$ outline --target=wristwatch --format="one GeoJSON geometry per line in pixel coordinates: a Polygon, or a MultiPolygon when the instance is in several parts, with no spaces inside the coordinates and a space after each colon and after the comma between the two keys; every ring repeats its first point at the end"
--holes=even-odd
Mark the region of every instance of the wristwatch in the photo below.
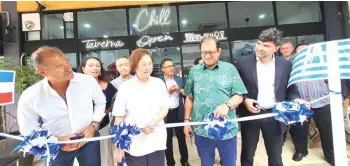
{"type": "Polygon", "coordinates": [[[231,105],[230,101],[228,101],[225,103],[226,105],[229,109],[230,110],[231,110],[232,104],[231,105]]]}
{"type": "Polygon", "coordinates": [[[94,130],[98,130],[100,125],[101,124],[95,121],[93,121],[93,123],[92,121],[90,125],[91,125],[96,129],[94,130]]]}

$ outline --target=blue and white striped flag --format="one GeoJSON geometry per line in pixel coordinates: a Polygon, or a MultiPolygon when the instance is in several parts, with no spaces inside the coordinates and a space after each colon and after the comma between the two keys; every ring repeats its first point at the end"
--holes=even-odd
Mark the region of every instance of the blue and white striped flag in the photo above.
{"type": "Polygon", "coordinates": [[[330,42],[326,42],[314,44],[308,46],[297,53],[293,66],[290,78],[288,83],[288,87],[293,84],[299,82],[311,80],[317,80],[328,79],[328,65],[327,60],[329,56],[337,56],[339,61],[339,65],[340,77],[342,79],[350,79],[350,39],[341,40],[337,41],[337,47],[338,53],[335,55],[331,55],[328,53],[330,49],[336,49],[331,47],[330,42]]]}

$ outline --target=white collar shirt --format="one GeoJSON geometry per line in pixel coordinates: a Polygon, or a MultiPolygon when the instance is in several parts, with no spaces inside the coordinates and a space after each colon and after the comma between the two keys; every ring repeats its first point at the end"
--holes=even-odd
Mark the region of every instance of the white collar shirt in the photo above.
{"type": "MultiPolygon", "coordinates": [[[[119,86],[124,82],[128,80],[124,80],[122,76],[120,76],[110,82],[118,91],[119,86]]],[[[129,79],[130,79],[135,76],[132,75],[129,75],[129,79]]]]}
{"type": "MultiPolygon", "coordinates": [[[[169,94],[169,108],[172,109],[177,108],[179,105],[179,95],[180,95],[179,91],[176,91],[171,94],[169,94]]],[[[164,76],[167,88],[168,89],[174,85],[178,87],[178,86],[173,76],[171,79],[168,79],[164,76]]]]}
{"type": "Polygon", "coordinates": [[[263,64],[257,56],[257,69],[258,89],[258,95],[257,102],[259,106],[265,109],[269,109],[273,107],[276,103],[275,94],[275,67],[275,58],[273,55],[273,59],[270,63],[266,64],[263,64]]]}
{"type": "Polygon", "coordinates": [[[89,125],[92,121],[96,121],[100,122],[105,115],[105,108],[106,98],[96,80],[91,76],[74,72],[74,78],[71,80],[66,92],[66,98],[67,104],[49,84],[48,80],[45,78],[39,82],[28,88],[23,92],[18,102],[17,113],[19,128],[22,135],[28,135],[34,129],[40,127],[46,129],[55,137],[71,134],[89,125]],[[41,118],[42,124],[38,123],[41,118]]]}
{"type": "MultiPolygon", "coordinates": [[[[164,83],[161,79],[153,77],[149,77],[148,81],[142,84],[136,76],[123,83],[119,88],[116,99],[114,105],[112,115],[115,116],[122,116],[127,124],[134,124],[140,128],[144,127],[150,122],[154,120],[154,119],[161,110],[164,107],[168,108],[169,96],[166,87],[164,83]]],[[[132,156],[143,156],[154,152],[160,150],[166,150],[166,143],[167,135],[165,127],[156,127],[151,134],[147,135],[141,132],[141,134],[132,137],[132,143],[129,152],[132,156]]],[[[164,124],[164,120],[162,120],[157,124],[164,124]]]]}

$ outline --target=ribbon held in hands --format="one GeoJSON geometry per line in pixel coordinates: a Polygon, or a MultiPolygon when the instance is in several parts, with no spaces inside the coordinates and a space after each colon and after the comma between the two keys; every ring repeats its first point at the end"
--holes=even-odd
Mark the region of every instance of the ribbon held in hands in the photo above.
{"type": "MultiPolygon", "coordinates": [[[[110,131],[111,135],[114,135],[113,139],[112,137],[112,142],[116,144],[120,151],[126,151],[130,149],[130,146],[132,142],[131,140],[133,136],[140,134],[140,129],[135,125],[126,124],[124,121],[120,123],[119,124],[112,127],[110,131]]],[[[125,156],[122,156],[122,159],[121,164],[125,166],[126,166],[125,160],[125,156]]]]}
{"type": "Polygon", "coordinates": [[[307,108],[305,104],[300,104],[290,101],[283,101],[285,102],[280,102],[275,105],[272,110],[273,110],[273,113],[277,113],[278,115],[275,116],[275,120],[288,124],[292,124],[294,123],[301,122],[301,123],[307,120],[307,118],[311,117],[314,113],[313,111],[307,108]]]}
{"type": "Polygon", "coordinates": [[[214,112],[210,112],[208,116],[204,118],[203,122],[207,122],[209,123],[204,125],[204,129],[207,130],[208,134],[208,136],[211,136],[215,139],[213,140],[218,140],[222,139],[224,135],[229,133],[233,131],[235,128],[234,124],[226,119],[226,118],[221,117],[217,119],[215,119],[214,114],[214,112]]]}
{"type": "Polygon", "coordinates": [[[15,148],[12,152],[19,150],[20,151],[24,152],[24,154],[29,153],[33,155],[37,155],[41,157],[41,159],[45,160],[45,159],[49,160],[50,159],[54,160],[58,154],[60,149],[62,145],[57,143],[59,142],[58,141],[56,137],[51,136],[51,135],[48,131],[41,128],[38,128],[33,131],[30,135],[24,137],[24,140],[18,145],[15,148]]]}

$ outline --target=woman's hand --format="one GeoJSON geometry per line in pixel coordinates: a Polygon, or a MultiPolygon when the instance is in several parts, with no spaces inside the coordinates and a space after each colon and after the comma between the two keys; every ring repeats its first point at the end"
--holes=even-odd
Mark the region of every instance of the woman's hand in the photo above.
{"type": "Polygon", "coordinates": [[[147,124],[141,131],[147,135],[152,133],[153,131],[153,126],[156,124],[153,122],[151,122],[147,124]]]}
{"type": "Polygon", "coordinates": [[[113,155],[115,161],[119,162],[120,163],[121,162],[123,157],[125,154],[125,152],[120,150],[120,149],[116,147],[113,155]]]}

